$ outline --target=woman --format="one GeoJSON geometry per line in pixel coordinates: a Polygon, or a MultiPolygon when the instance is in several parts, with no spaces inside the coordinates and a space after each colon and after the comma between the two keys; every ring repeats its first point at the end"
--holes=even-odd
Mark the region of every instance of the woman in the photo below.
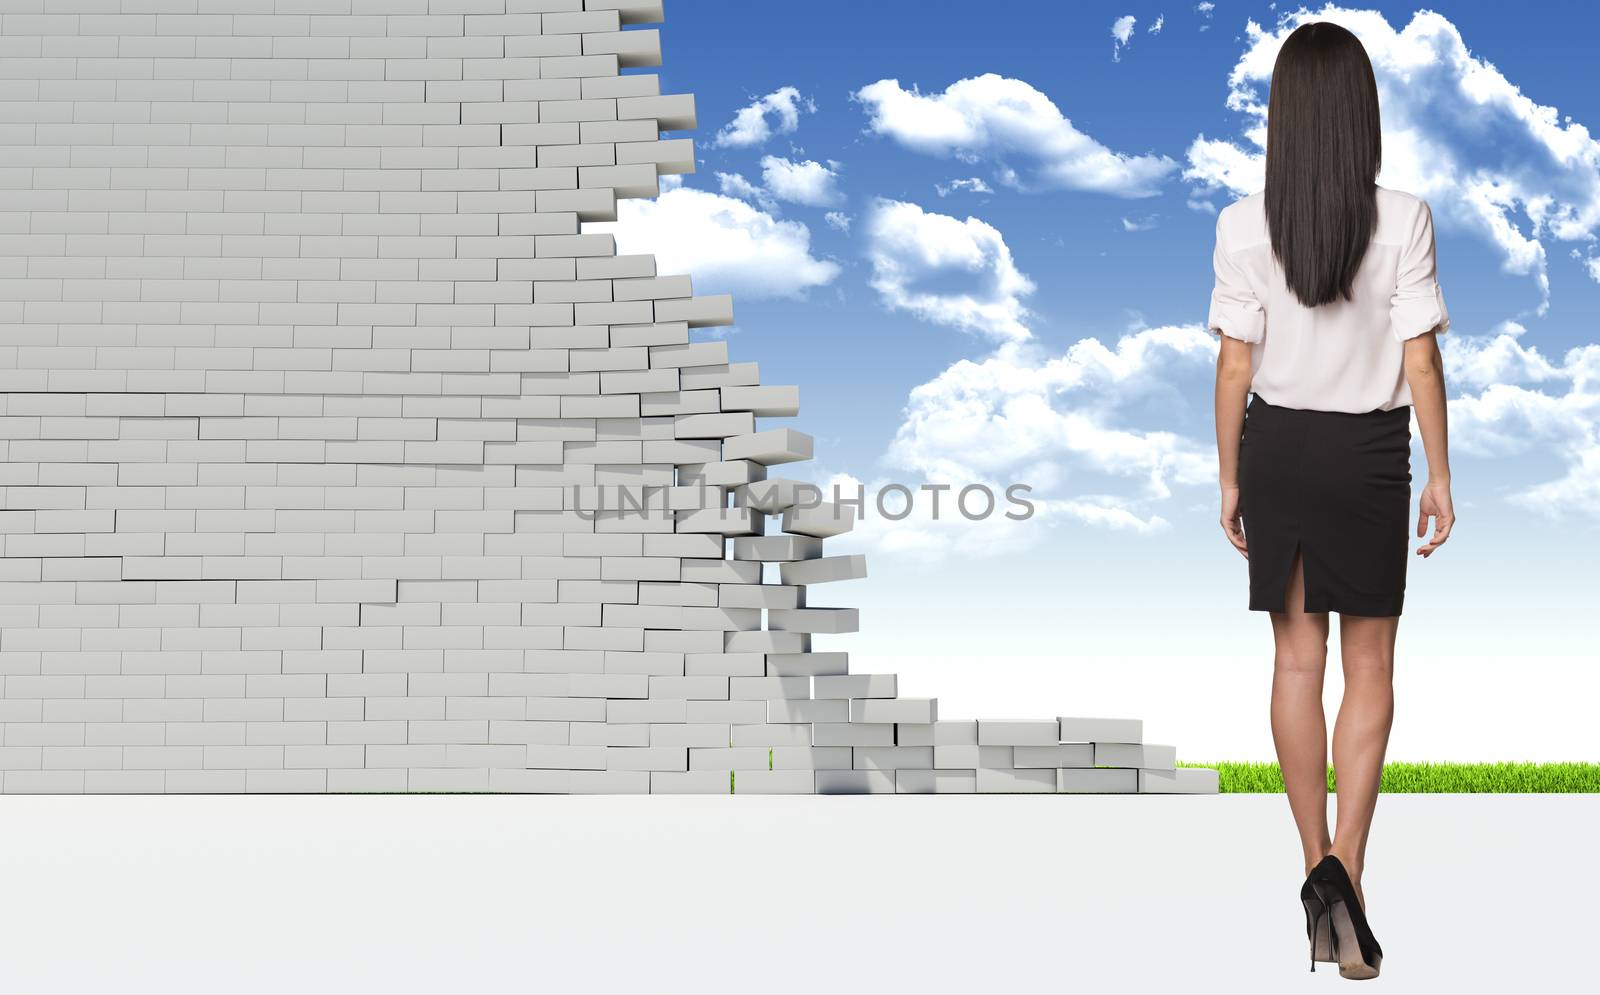
{"type": "Polygon", "coordinates": [[[1434,519],[1433,534],[1416,552],[1428,558],[1448,539],[1454,521],[1447,454],[1446,407],[1437,337],[1450,323],[1436,275],[1431,209],[1419,197],[1377,185],[1381,148],[1378,94],[1368,56],[1354,34],[1330,22],[1305,23],[1287,37],[1276,60],[1269,98],[1265,189],[1226,206],[1218,216],[1208,327],[1220,337],[1215,396],[1222,528],[1248,564],[1249,610],[1269,612],[1276,648],[1270,723],[1308,874],[1301,890],[1313,960],[1337,962],[1344,978],[1375,978],[1383,955],[1365,915],[1361,871],[1393,712],[1392,659],[1405,587],[1411,483],[1411,412],[1414,407],[1430,473],[1421,493],[1416,536],[1434,519]],[[1337,829],[1330,835],[1327,818],[1327,738],[1322,693],[1330,612],[1338,612],[1345,690],[1332,741],[1337,787],[1337,829]]]}

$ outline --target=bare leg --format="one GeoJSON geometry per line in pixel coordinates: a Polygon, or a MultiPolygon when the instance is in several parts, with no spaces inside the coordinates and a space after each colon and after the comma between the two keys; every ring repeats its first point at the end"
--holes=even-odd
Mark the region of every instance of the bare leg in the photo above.
{"type": "Polygon", "coordinates": [[[1361,876],[1369,830],[1379,792],[1380,780],[1393,714],[1393,656],[1399,617],[1340,616],[1340,627],[1345,689],[1334,732],[1333,752],[1338,802],[1335,839],[1331,850],[1347,868],[1362,905],[1361,876]]]}
{"type": "Polygon", "coordinates": [[[1297,551],[1287,589],[1285,613],[1270,613],[1276,648],[1271,700],[1271,720],[1273,735],[1291,810],[1300,834],[1307,873],[1329,852],[1330,840],[1327,813],[1327,733],[1322,701],[1329,621],[1327,612],[1303,612],[1304,584],[1302,557],[1297,551]]]}

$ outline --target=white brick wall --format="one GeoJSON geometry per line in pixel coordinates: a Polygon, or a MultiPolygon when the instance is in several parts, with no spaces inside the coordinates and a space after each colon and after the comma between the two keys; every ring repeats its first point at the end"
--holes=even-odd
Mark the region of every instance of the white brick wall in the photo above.
{"type": "Polygon", "coordinates": [[[625,0],[0,0],[0,790],[7,792],[387,791],[678,792],[1215,790],[1213,772],[1173,771],[1170,747],[1052,748],[1086,723],[944,723],[931,699],[898,699],[892,675],[850,675],[843,652],[811,652],[812,634],[854,632],[856,610],[812,606],[804,586],[865,576],[863,557],[823,557],[823,541],[851,525],[834,507],[796,508],[795,481],[766,480],[769,466],[811,457],[809,436],[761,421],[798,412],[796,388],[766,386],[719,341],[691,341],[690,328],[731,323],[731,299],[694,296],[687,276],[657,274],[654,256],[617,256],[611,235],[584,233],[582,221],[614,219],[617,198],[656,195],[659,175],[693,170],[692,144],[660,134],[695,126],[692,97],[659,94],[659,77],[620,70],[660,64],[657,32],[623,25],[660,20],[660,2],[625,0]],[[618,485],[659,487],[642,508],[618,509],[618,485]]]}

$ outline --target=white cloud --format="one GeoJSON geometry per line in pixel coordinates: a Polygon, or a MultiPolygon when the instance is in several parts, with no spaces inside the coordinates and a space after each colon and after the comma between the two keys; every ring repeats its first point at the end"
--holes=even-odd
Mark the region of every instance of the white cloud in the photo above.
{"type": "MultiPolygon", "coordinates": [[[[1149,409],[1190,394],[1206,380],[1215,358],[1215,340],[1195,324],[1133,330],[1110,345],[1085,337],[1060,354],[1047,354],[1033,342],[1005,343],[986,356],[960,361],[911,392],[899,430],[883,461],[904,479],[985,484],[1000,495],[1011,482],[1031,483],[1038,512],[1033,522],[997,528],[997,522],[911,521],[863,537],[887,550],[933,557],[946,553],[1008,552],[1036,539],[1026,528],[1074,523],[1146,534],[1162,531],[1175,488],[1215,484],[1215,452],[1208,434],[1150,427],[1149,409]]],[[[1450,386],[1461,394],[1450,401],[1450,441],[1459,466],[1462,458],[1491,461],[1495,497],[1553,520],[1600,519],[1600,345],[1581,346],[1552,361],[1521,341],[1524,329],[1507,322],[1491,334],[1476,336],[1454,332],[1441,338],[1450,386]]],[[[1192,412],[1201,428],[1209,425],[1209,412],[1192,412]]]]}
{"type": "Polygon", "coordinates": [[[1513,503],[1557,520],[1572,517],[1600,518],[1600,345],[1591,344],[1571,349],[1556,363],[1520,343],[1522,327],[1512,323],[1486,336],[1445,336],[1447,378],[1482,390],[1450,400],[1451,441],[1463,454],[1504,459],[1553,455],[1564,469],[1557,478],[1509,487],[1506,496],[1513,503]],[[1551,389],[1538,389],[1527,384],[1549,384],[1551,389]]]}
{"type": "Polygon", "coordinates": [[[826,165],[813,161],[796,163],[786,158],[769,155],[761,159],[764,187],[777,199],[814,207],[834,206],[844,199],[836,187],[838,163],[830,160],[826,165]]]}
{"type": "Polygon", "coordinates": [[[1036,288],[1016,267],[1010,251],[999,231],[974,216],[962,220],[946,215],[926,212],[916,204],[879,198],[873,202],[865,222],[866,253],[872,270],[870,282],[886,306],[912,313],[925,320],[971,331],[1002,341],[1021,341],[1031,336],[1024,322],[1028,312],[1020,300],[1036,288]]]}
{"type": "Polygon", "coordinates": [[[1113,49],[1113,61],[1120,61],[1120,50],[1129,44],[1136,21],[1134,15],[1123,15],[1115,20],[1111,28],[1111,33],[1114,40],[1113,49]]]}
{"type": "Polygon", "coordinates": [[[783,157],[768,155],[761,158],[762,182],[758,184],[737,173],[716,172],[720,191],[726,195],[750,201],[770,214],[781,213],[781,202],[785,201],[811,207],[827,207],[841,204],[845,198],[837,187],[839,163],[830,159],[827,165],[813,161],[795,162],[783,157]]]}
{"type": "Polygon", "coordinates": [[[1588,366],[1588,375],[1574,377],[1565,394],[1551,394],[1509,384],[1492,385],[1475,396],[1456,399],[1450,403],[1452,432],[1458,431],[1466,441],[1462,451],[1483,456],[1512,457],[1543,450],[1554,452],[1565,468],[1560,477],[1515,488],[1507,496],[1511,502],[1555,520],[1577,517],[1600,519],[1600,392],[1592,375],[1600,366],[1600,346],[1590,345],[1574,351],[1565,365],[1588,366]]]}
{"type": "Polygon", "coordinates": [[[680,177],[663,177],[663,193],[656,199],[626,199],[618,202],[619,221],[585,224],[585,233],[611,232],[621,254],[656,254],[662,273],[687,273],[693,278],[697,293],[732,293],[742,299],[801,298],[811,289],[832,282],[842,270],[837,263],[811,255],[809,228],[798,221],[777,219],[740,199],[684,186],[680,177]]]}
{"type": "MultiPolygon", "coordinates": [[[[1241,194],[1261,189],[1264,185],[1264,155],[1255,155],[1228,141],[1207,139],[1202,132],[1190,146],[1187,155],[1189,165],[1183,173],[1184,178],[1200,181],[1204,191],[1219,189],[1241,194]]],[[[1191,199],[1199,200],[1199,195],[1191,194],[1191,199]]]]}
{"type": "Polygon", "coordinates": [[[1124,231],[1132,232],[1152,230],[1159,226],[1158,215],[1151,214],[1140,218],[1134,218],[1122,217],[1121,222],[1124,231]]]}
{"type": "Polygon", "coordinates": [[[742,147],[760,145],[775,133],[791,133],[797,130],[801,111],[813,113],[817,110],[814,101],[801,95],[794,86],[785,86],[757,99],[737,112],[734,118],[717,133],[712,142],[717,147],[742,147]]]}
{"type": "Polygon", "coordinates": [[[1082,500],[1064,501],[1055,506],[1062,513],[1089,525],[1116,530],[1124,530],[1147,534],[1163,531],[1170,527],[1170,522],[1158,515],[1143,519],[1118,503],[1116,498],[1090,498],[1082,500]]]}
{"type": "Polygon", "coordinates": [[[1214,455],[1207,446],[1174,432],[1131,427],[1127,407],[1137,398],[1171,393],[1170,376],[1196,372],[1215,362],[1216,341],[1197,325],[1145,329],[1122,336],[1111,349],[1095,338],[1081,339],[1059,355],[1047,356],[1032,346],[1009,344],[978,360],[962,360],[910,393],[904,421],[886,457],[890,465],[937,479],[955,481],[1031,474],[1031,482],[1052,486],[1088,471],[1109,481],[1137,481],[1134,501],[1167,498],[1171,482],[1191,484],[1215,480],[1214,455]]]}
{"type": "Polygon", "coordinates": [[[1536,346],[1523,346],[1520,340],[1527,328],[1517,322],[1508,320],[1501,323],[1487,335],[1448,334],[1439,339],[1445,360],[1451,386],[1479,388],[1499,383],[1522,384],[1563,379],[1563,372],[1539,352],[1536,346]]]}
{"type": "Polygon", "coordinates": [[[851,96],[866,105],[871,116],[869,128],[917,152],[972,163],[991,159],[999,182],[1023,192],[1062,189],[1091,191],[1126,197],[1157,196],[1164,181],[1178,164],[1164,155],[1132,155],[1113,151],[1076,128],[1049,98],[1026,82],[989,73],[955,82],[941,93],[923,94],[914,86],[908,92],[896,79],[884,79],[860,88],[851,96]],[[1006,163],[1017,157],[1031,161],[1025,175],[1006,163]]]}
{"type": "Polygon", "coordinates": [[[1164,13],[1157,16],[1154,22],[1147,28],[1147,32],[1151,34],[1159,34],[1164,24],[1164,13]]]}
{"type": "MultiPolygon", "coordinates": [[[[1429,198],[1440,226],[1473,231],[1498,248],[1504,272],[1533,276],[1540,293],[1538,314],[1548,306],[1547,245],[1552,240],[1592,244],[1600,234],[1600,145],[1583,125],[1563,117],[1557,108],[1536,103],[1488,62],[1470,52],[1454,24],[1437,12],[1420,10],[1397,32],[1379,12],[1328,6],[1316,13],[1301,9],[1283,16],[1274,32],[1247,21],[1247,47],[1230,74],[1227,106],[1245,115],[1244,144],[1198,136],[1190,147],[1184,176],[1209,190],[1222,189],[1239,195],[1259,190],[1264,183],[1265,98],[1276,54],[1285,36],[1304,21],[1329,19],[1358,35],[1373,62],[1383,108],[1384,166],[1379,182],[1429,198]]],[[[1587,265],[1591,276],[1600,281],[1600,265],[1591,257],[1587,265]]]]}
{"type": "Polygon", "coordinates": [[[993,189],[982,179],[977,177],[959,178],[942,184],[935,183],[936,193],[941,197],[948,196],[953,193],[961,191],[969,191],[976,194],[986,194],[993,193],[993,189]]]}
{"type": "Polygon", "coordinates": [[[824,216],[825,222],[831,227],[841,232],[848,233],[850,229],[852,221],[851,216],[839,211],[829,211],[824,216]]]}
{"type": "MultiPolygon", "coordinates": [[[[948,555],[993,556],[1016,552],[1038,542],[1038,529],[1074,524],[1147,535],[1171,528],[1159,511],[1171,494],[1170,485],[1215,484],[1214,454],[1208,445],[1172,432],[1132,427],[1131,408],[1150,396],[1170,393],[1169,379],[1195,377],[1214,362],[1216,342],[1197,326],[1142,330],[1121,338],[1112,349],[1091,338],[1079,341],[1061,355],[1047,356],[1031,345],[1006,344],[984,358],[960,361],[910,393],[903,423],[883,462],[897,474],[866,484],[867,514],[847,544],[932,561],[948,555]],[[948,485],[938,518],[926,496],[917,492],[910,517],[891,522],[873,513],[874,497],[891,478],[916,490],[923,482],[948,485]],[[968,485],[983,485],[995,496],[998,513],[971,522],[950,510],[954,495],[968,485]],[[1006,495],[1017,483],[1030,488],[1019,495],[1034,507],[1031,519],[1008,520],[1003,513],[1019,509],[1006,495]]],[[[975,493],[971,502],[975,514],[985,503],[975,493]]]]}
{"type": "MultiPolygon", "coordinates": [[[[910,479],[962,486],[981,482],[1000,495],[1012,483],[1029,484],[1038,513],[1033,523],[1008,524],[909,520],[881,530],[882,549],[931,555],[953,550],[1005,551],[1010,541],[1027,542],[1038,523],[1076,522],[1094,527],[1149,533],[1169,527],[1156,508],[1169,497],[1171,485],[1215,482],[1214,454],[1207,443],[1142,423],[1151,408],[1184,409],[1176,381],[1198,376],[1214,364],[1216,341],[1197,325],[1139,329],[1122,336],[1109,348],[1096,338],[1084,338],[1054,355],[1034,341],[1021,300],[1034,286],[1016,267],[1001,233],[979,219],[933,214],[906,202],[878,200],[865,227],[875,284],[886,303],[934,322],[978,330],[999,344],[987,355],[961,360],[910,392],[901,425],[882,462],[910,479]],[[918,291],[924,281],[955,290],[918,291]],[[976,286],[961,291],[961,278],[976,286]]],[[[875,541],[871,529],[861,541],[875,541]]]]}
{"type": "Polygon", "coordinates": [[[734,197],[753,202],[770,213],[777,213],[779,209],[776,199],[763,187],[751,182],[741,174],[718,171],[715,175],[718,180],[720,192],[730,197],[734,197]]]}

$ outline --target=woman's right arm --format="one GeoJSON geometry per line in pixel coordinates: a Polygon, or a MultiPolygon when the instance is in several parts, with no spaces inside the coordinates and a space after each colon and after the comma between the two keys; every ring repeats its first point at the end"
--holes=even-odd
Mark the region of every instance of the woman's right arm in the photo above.
{"type": "Polygon", "coordinates": [[[1442,360],[1435,333],[1427,332],[1404,341],[1404,368],[1421,434],[1428,467],[1428,478],[1421,495],[1416,535],[1421,538],[1427,535],[1427,519],[1431,516],[1435,519],[1433,535],[1416,552],[1426,558],[1448,539],[1455,519],[1451,497],[1448,453],[1447,410],[1442,360]]]}

